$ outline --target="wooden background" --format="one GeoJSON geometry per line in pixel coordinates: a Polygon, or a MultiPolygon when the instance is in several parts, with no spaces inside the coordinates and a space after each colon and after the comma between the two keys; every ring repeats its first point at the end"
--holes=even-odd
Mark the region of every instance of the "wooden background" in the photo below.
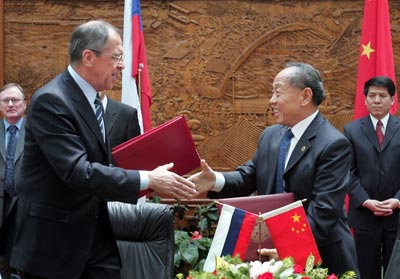
{"type": "MultiPolygon", "coordinates": [[[[321,71],[328,94],[327,98],[321,107],[321,111],[336,123],[338,128],[351,119],[356,81],[360,37],[364,0],[321,0],[299,1],[295,0],[233,1],[224,0],[212,1],[142,1],[142,15],[153,96],[152,113],[152,125],[156,126],[180,114],[185,114],[200,154],[217,170],[231,169],[251,158],[256,147],[259,134],[265,126],[274,123],[268,107],[273,78],[285,62],[298,61],[311,63],[321,71]]],[[[124,0],[3,0],[4,54],[4,83],[13,82],[20,83],[28,93],[28,100],[35,90],[65,69],[68,64],[68,42],[71,31],[78,25],[88,20],[102,18],[122,29],[124,0]]],[[[389,0],[395,65],[400,65],[400,1],[389,0]]],[[[111,97],[120,100],[120,82],[110,93],[111,97]]],[[[399,72],[395,74],[399,81],[399,72]]]]}

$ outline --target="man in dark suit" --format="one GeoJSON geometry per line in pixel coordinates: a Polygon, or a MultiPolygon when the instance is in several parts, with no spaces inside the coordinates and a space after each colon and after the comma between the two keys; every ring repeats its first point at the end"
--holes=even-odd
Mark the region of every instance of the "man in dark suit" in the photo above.
{"type": "Polygon", "coordinates": [[[112,148],[120,144],[141,134],[140,128],[138,120],[137,110],[131,106],[122,103],[109,98],[104,90],[103,92],[99,92],[100,98],[102,102],[105,113],[104,119],[107,133],[109,140],[111,149],[112,148]]]}
{"type": "Polygon", "coordinates": [[[0,243],[1,248],[0,259],[0,273],[3,279],[8,279],[11,275],[11,271],[9,267],[6,246],[9,241],[8,232],[10,220],[9,212],[11,211],[12,200],[15,195],[16,191],[14,179],[20,176],[21,170],[25,133],[25,125],[24,114],[27,106],[25,98],[25,94],[21,86],[15,83],[8,83],[0,89],[0,110],[3,115],[3,119],[0,123],[0,173],[1,177],[0,182],[0,224],[1,228],[0,243]],[[11,126],[15,126],[15,137],[16,142],[15,149],[11,150],[11,126]],[[6,174],[9,170],[13,179],[6,181],[6,174]],[[7,164],[7,157],[11,162],[11,166],[7,164]],[[7,153],[7,150],[14,154],[7,153]]]}
{"type": "Polygon", "coordinates": [[[211,190],[208,195],[214,198],[246,196],[256,191],[260,194],[272,194],[284,191],[294,193],[296,200],[307,199],[304,205],[324,266],[328,268],[330,272],[342,273],[348,270],[357,270],[354,242],[350,231],[345,219],[344,200],[348,183],[351,158],[350,142],[319,113],[318,106],[325,97],[324,88],[319,71],[310,65],[302,63],[290,63],[274,78],[272,96],[270,100],[270,106],[278,124],[265,129],[260,138],[258,148],[253,158],[235,171],[220,173],[214,172],[202,159],[202,171],[188,178],[194,182],[200,193],[211,190]],[[290,141],[290,146],[286,159],[286,168],[283,174],[284,189],[281,182],[278,186],[277,169],[280,145],[284,136],[290,128],[294,136],[290,141]]]}
{"type": "Polygon", "coordinates": [[[177,198],[188,198],[195,194],[194,184],[169,170],[174,164],[167,164],[150,171],[125,170],[110,165],[111,155],[108,138],[105,133],[102,107],[97,92],[111,89],[124,66],[122,41],[118,29],[100,19],[79,25],[72,33],[69,44],[70,64],[66,70],[37,91],[32,98],[29,106],[25,128],[25,142],[21,186],[16,206],[16,234],[10,264],[21,278],[46,278],[69,279],[120,278],[120,260],[117,247],[110,224],[106,202],[112,200],[133,203],[137,201],[139,191],[149,188],[177,198]]]}
{"type": "Polygon", "coordinates": [[[353,159],[351,182],[349,190],[349,208],[348,215],[349,225],[354,228],[354,233],[359,267],[362,279],[374,279],[381,278],[382,265],[386,270],[392,251],[396,236],[398,216],[398,210],[400,195],[400,178],[398,174],[400,162],[400,119],[389,114],[390,108],[394,101],[395,85],[391,79],[383,76],[372,78],[366,82],[364,87],[365,103],[369,112],[368,116],[351,122],[344,127],[344,135],[351,141],[353,153],[353,159]],[[382,138],[383,142],[379,144],[379,138],[382,138]]]}

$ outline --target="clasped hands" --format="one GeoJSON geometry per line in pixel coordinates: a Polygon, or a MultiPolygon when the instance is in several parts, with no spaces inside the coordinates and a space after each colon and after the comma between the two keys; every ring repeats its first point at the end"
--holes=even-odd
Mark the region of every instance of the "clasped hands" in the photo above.
{"type": "Polygon", "coordinates": [[[205,160],[201,160],[201,171],[186,178],[183,177],[169,170],[175,165],[171,163],[160,166],[153,170],[148,172],[149,182],[148,188],[154,190],[157,194],[168,197],[179,199],[191,199],[201,194],[210,190],[214,187],[216,178],[215,172],[209,167],[205,160]]]}
{"type": "Polygon", "coordinates": [[[394,198],[391,198],[386,200],[382,201],[371,199],[366,200],[363,205],[366,208],[372,211],[372,213],[373,211],[375,216],[388,216],[394,213],[392,212],[399,207],[399,200],[394,198]]]}

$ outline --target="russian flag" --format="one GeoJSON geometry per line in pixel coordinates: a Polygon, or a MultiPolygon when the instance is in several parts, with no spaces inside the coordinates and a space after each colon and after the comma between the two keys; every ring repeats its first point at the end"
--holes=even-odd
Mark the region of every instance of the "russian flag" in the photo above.
{"type": "Polygon", "coordinates": [[[150,109],[152,96],[151,91],[144,39],[140,6],[140,0],[125,0],[124,7],[123,45],[125,52],[125,68],[122,72],[122,102],[136,108],[138,112],[138,119],[142,132],[145,132],[151,129],[151,116],[150,109]]]}
{"type": "Polygon", "coordinates": [[[211,272],[215,270],[216,262],[216,257],[221,256],[230,255],[233,257],[238,254],[242,260],[246,254],[253,230],[258,218],[256,214],[236,208],[225,203],[222,207],[220,216],[216,230],[204,267],[204,271],[211,272]]]}

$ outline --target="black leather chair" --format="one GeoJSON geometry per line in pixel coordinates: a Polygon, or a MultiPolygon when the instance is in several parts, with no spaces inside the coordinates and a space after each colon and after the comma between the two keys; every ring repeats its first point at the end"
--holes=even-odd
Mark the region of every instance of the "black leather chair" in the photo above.
{"type": "Polygon", "coordinates": [[[111,224],[116,238],[122,261],[122,266],[121,275],[123,279],[170,279],[174,277],[174,215],[172,207],[164,204],[146,203],[136,205],[118,202],[109,202],[108,205],[111,224]]]}

